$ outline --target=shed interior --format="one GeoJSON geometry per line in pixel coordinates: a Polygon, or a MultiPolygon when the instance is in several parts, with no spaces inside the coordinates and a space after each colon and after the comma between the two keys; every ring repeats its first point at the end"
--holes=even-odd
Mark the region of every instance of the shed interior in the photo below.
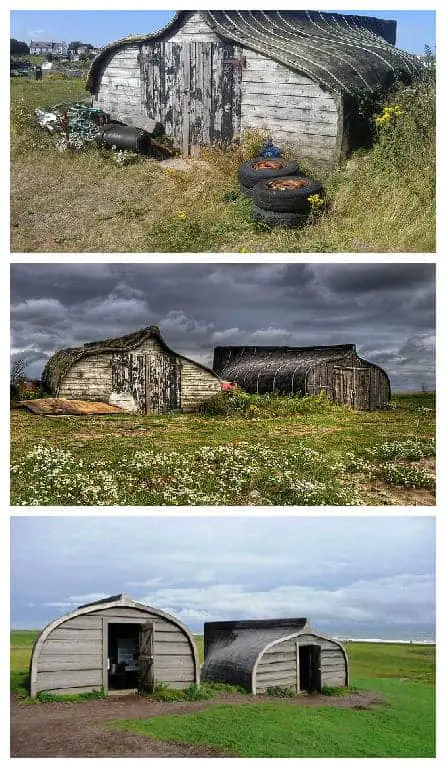
{"type": "Polygon", "coordinates": [[[136,623],[115,623],[109,622],[107,635],[108,645],[107,652],[108,686],[109,692],[125,689],[137,689],[138,685],[140,633],[140,625],[136,623]]]}

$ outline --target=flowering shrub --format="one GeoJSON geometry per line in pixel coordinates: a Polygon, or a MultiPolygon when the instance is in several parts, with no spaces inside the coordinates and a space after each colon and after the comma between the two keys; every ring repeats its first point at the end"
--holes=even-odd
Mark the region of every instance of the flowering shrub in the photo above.
{"type": "Polygon", "coordinates": [[[426,457],[435,456],[435,441],[433,438],[424,440],[410,439],[403,441],[399,441],[387,442],[366,450],[366,456],[373,460],[402,459],[411,460],[415,460],[426,457]]]}
{"type": "Polygon", "coordinates": [[[376,477],[394,485],[399,485],[411,488],[422,488],[433,489],[435,486],[435,480],[434,476],[423,468],[408,466],[403,466],[392,463],[386,463],[378,468],[375,473],[376,477]]]}
{"type": "Polygon", "coordinates": [[[399,105],[396,104],[391,106],[385,106],[381,114],[375,117],[375,122],[378,127],[387,127],[394,119],[405,113],[399,105]]]}

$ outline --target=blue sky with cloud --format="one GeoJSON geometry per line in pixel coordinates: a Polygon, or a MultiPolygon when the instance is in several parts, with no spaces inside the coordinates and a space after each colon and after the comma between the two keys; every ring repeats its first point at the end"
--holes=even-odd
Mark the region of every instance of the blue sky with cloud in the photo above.
{"type": "MultiPolygon", "coordinates": [[[[174,11],[164,10],[136,11],[132,10],[76,11],[23,10],[11,12],[11,37],[28,42],[32,39],[53,40],[69,42],[75,40],[91,43],[96,46],[102,46],[110,42],[132,34],[150,33],[164,26],[174,16],[174,11]]],[[[342,13],[351,14],[368,15],[397,21],[397,46],[405,50],[418,54],[423,54],[425,44],[435,48],[435,10],[388,10],[384,11],[368,10],[349,10],[337,11],[342,13]]],[[[336,9],[326,9],[332,12],[336,9]]]]}
{"type": "Polygon", "coordinates": [[[340,636],[415,639],[434,639],[435,586],[434,519],[425,517],[354,517],[268,518],[238,517],[178,518],[165,516],[148,518],[66,517],[17,517],[12,519],[12,627],[17,628],[39,628],[83,603],[123,591],[142,602],[172,612],[195,632],[201,632],[204,620],[307,616],[320,631],[340,636]]]}

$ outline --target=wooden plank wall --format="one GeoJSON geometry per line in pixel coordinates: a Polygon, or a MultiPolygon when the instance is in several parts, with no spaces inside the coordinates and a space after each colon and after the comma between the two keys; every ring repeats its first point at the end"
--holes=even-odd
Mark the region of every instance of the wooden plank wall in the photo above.
{"type": "Polygon", "coordinates": [[[194,410],[198,407],[200,403],[221,391],[221,386],[220,382],[211,372],[201,368],[190,361],[182,360],[182,406],[183,410],[194,410]]]}
{"type": "Polygon", "coordinates": [[[182,71],[183,67],[174,66],[180,46],[191,45],[191,133],[192,145],[198,145],[204,141],[216,141],[240,130],[266,128],[271,132],[274,142],[282,146],[295,145],[299,155],[322,163],[331,164],[339,160],[342,126],[341,111],[335,98],[309,79],[268,58],[253,51],[235,46],[230,54],[233,58],[246,57],[246,68],[233,70],[219,61],[223,50],[222,41],[202,20],[197,12],[191,12],[180,29],[164,37],[162,43],[129,44],[111,54],[100,79],[96,103],[115,119],[152,131],[155,120],[165,125],[166,131],[181,143],[183,132],[182,86],[175,72],[182,71]],[[163,69],[163,94],[160,94],[160,73],[144,64],[144,57],[151,58],[156,51],[165,58],[163,69]],[[241,93],[236,85],[241,74],[241,93]],[[234,78],[234,83],[225,82],[229,75],[234,78]],[[195,98],[196,91],[202,91],[203,97],[195,98]],[[227,109],[228,94],[231,100],[231,110],[227,109]],[[212,98],[212,109],[208,110],[208,100],[212,98]],[[211,56],[210,43],[215,44],[211,56]],[[141,80],[141,61],[144,74],[141,80]],[[196,45],[205,43],[205,48],[196,45]]]}
{"type": "Polygon", "coordinates": [[[89,356],[80,360],[73,365],[63,379],[60,387],[59,396],[63,398],[108,402],[112,391],[111,364],[111,355],[98,354],[89,356]]]}
{"type": "MultiPolygon", "coordinates": [[[[168,357],[157,339],[149,339],[130,353],[135,362],[140,356],[147,353],[156,362],[152,354],[156,352],[156,358],[166,360],[166,366],[154,365],[162,380],[166,380],[167,373],[172,372],[171,378],[175,380],[175,388],[179,383],[180,389],[179,398],[170,388],[166,402],[160,400],[160,393],[156,390],[152,404],[154,412],[163,412],[180,407],[186,410],[194,410],[204,400],[221,390],[219,380],[210,372],[191,361],[168,357]],[[172,376],[175,368],[176,375],[172,376]]],[[[89,356],[75,363],[62,382],[59,396],[74,399],[109,402],[111,397],[113,402],[130,411],[142,406],[141,393],[133,395],[129,385],[121,387],[122,391],[113,390],[113,381],[125,381],[128,376],[128,364],[124,365],[122,375],[119,379],[116,369],[112,378],[112,361],[116,367],[117,356],[103,353],[89,356]]],[[[128,352],[123,357],[128,359],[128,352]]]]}
{"type": "Polygon", "coordinates": [[[338,127],[339,121],[338,108],[334,97],[308,78],[289,69],[281,64],[253,51],[243,49],[243,54],[246,58],[246,67],[242,72],[241,115],[241,130],[260,128],[266,128],[271,132],[274,143],[280,145],[295,145],[300,156],[329,164],[338,160],[338,127]]]}
{"type": "Polygon", "coordinates": [[[346,671],[345,660],[341,648],[335,643],[325,638],[321,638],[316,635],[306,634],[287,640],[272,647],[262,655],[257,667],[256,678],[256,693],[263,693],[270,687],[287,687],[296,692],[298,674],[296,670],[296,642],[300,645],[319,645],[321,649],[321,685],[344,687],[346,678],[346,671]]]}
{"type": "MultiPolygon", "coordinates": [[[[94,98],[95,105],[110,114],[111,118],[141,128],[146,128],[145,119],[142,109],[140,65],[139,60],[140,44],[130,44],[112,53],[103,67],[97,90],[97,94],[94,98]]],[[[149,131],[154,125],[150,124],[149,131]]]]}
{"type": "Polygon", "coordinates": [[[321,685],[326,686],[343,687],[346,683],[347,672],[346,665],[346,661],[342,650],[339,645],[330,639],[322,638],[312,634],[307,634],[298,636],[299,645],[320,645],[321,649],[321,685]]]}
{"type": "Polygon", "coordinates": [[[167,35],[163,39],[167,41],[184,42],[190,42],[194,41],[201,42],[216,42],[220,39],[202,19],[197,11],[190,11],[183,22],[180,29],[167,35]]]}
{"type": "Polygon", "coordinates": [[[102,689],[103,647],[102,616],[117,621],[124,619],[134,619],[135,623],[152,620],[154,624],[154,672],[156,680],[175,688],[185,688],[195,681],[194,659],[188,639],[181,629],[171,622],[148,611],[143,611],[133,608],[115,607],[72,618],[55,628],[48,636],[42,647],[37,663],[37,691],[61,694],[76,693],[102,689]]]}
{"type": "Polygon", "coordinates": [[[373,410],[387,404],[389,399],[389,386],[385,374],[377,367],[360,358],[356,354],[342,361],[323,363],[314,366],[308,373],[306,393],[311,394],[318,394],[322,389],[337,403],[348,405],[352,405],[351,391],[354,389],[356,393],[354,407],[359,410],[373,410]],[[353,389],[353,377],[351,365],[360,370],[355,379],[355,385],[353,389]],[[361,371],[368,372],[361,376],[361,371]]]}

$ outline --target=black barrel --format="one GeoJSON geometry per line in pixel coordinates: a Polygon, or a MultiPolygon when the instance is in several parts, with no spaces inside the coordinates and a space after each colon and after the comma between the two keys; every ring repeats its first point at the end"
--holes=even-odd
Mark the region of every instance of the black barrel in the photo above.
{"type": "Polygon", "coordinates": [[[118,149],[127,150],[143,153],[149,149],[151,141],[149,133],[142,129],[131,126],[110,123],[103,126],[102,142],[104,146],[110,147],[114,146],[118,149]]]}

